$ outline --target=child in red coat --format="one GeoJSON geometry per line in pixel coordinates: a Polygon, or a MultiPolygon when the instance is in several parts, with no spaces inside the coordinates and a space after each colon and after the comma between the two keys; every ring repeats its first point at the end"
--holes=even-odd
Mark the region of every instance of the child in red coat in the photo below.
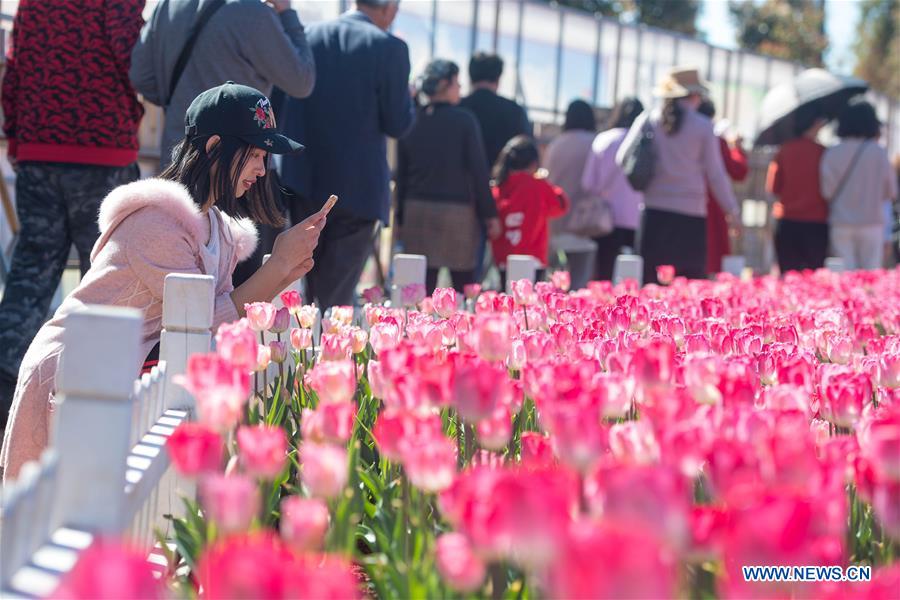
{"type": "Polygon", "coordinates": [[[549,238],[549,220],[562,216],[569,210],[570,202],[564,192],[539,175],[539,152],[534,142],[529,136],[517,136],[509,141],[501,152],[494,167],[492,189],[502,227],[501,234],[491,242],[495,262],[504,272],[509,255],[532,255],[544,266],[548,264],[549,238]]]}

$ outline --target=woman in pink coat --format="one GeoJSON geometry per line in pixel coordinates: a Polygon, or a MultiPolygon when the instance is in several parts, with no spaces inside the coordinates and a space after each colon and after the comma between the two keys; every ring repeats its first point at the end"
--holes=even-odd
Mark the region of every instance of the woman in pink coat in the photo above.
{"type": "MultiPolygon", "coordinates": [[[[301,151],[302,146],[277,132],[269,100],[257,90],[229,82],[200,94],[186,111],[186,138],[175,148],[172,165],[159,178],[140,181],[115,188],[102,203],[99,218],[100,237],[92,250],[91,269],[36,336],[22,362],[1,456],[4,480],[15,478],[24,462],[37,459],[48,442],[51,415],[54,407],[55,379],[67,317],[89,303],[140,308],[144,313],[142,357],[147,355],[160,339],[164,278],[170,273],[208,274],[215,277],[214,328],[243,316],[245,302],[271,301],[275,295],[312,268],[312,253],[325,222],[324,210],[281,234],[276,240],[271,259],[237,289],[232,286],[231,275],[237,263],[251,255],[256,245],[256,231],[249,218],[235,219],[225,213],[242,214],[256,221],[279,225],[281,218],[270,189],[266,169],[268,154],[301,151]]],[[[136,377],[142,365],[135,364],[136,377]]]]}

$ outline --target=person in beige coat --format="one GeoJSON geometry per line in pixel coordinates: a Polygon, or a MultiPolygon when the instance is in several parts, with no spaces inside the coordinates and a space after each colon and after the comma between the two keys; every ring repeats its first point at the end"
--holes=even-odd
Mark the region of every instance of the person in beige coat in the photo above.
{"type": "MultiPolygon", "coordinates": [[[[142,357],[147,355],[160,339],[164,277],[170,273],[208,274],[215,277],[214,328],[243,316],[245,302],[271,301],[275,295],[312,268],[312,253],[325,222],[324,210],[278,236],[270,260],[247,281],[234,289],[230,277],[237,263],[250,255],[256,246],[256,231],[250,219],[277,225],[278,213],[267,180],[267,154],[299,151],[303,146],[278,133],[267,97],[252,88],[228,83],[200,94],[186,113],[187,136],[176,149],[174,164],[159,177],[127,184],[114,189],[102,203],[99,217],[100,237],[93,249],[90,268],[77,288],[64,301],[51,320],[42,327],[24,357],[0,456],[4,480],[16,477],[24,462],[38,459],[49,438],[56,389],[55,380],[68,316],[90,303],[140,308],[144,313],[142,357]],[[248,215],[242,219],[230,218],[227,213],[248,215]]],[[[133,365],[137,377],[141,365],[133,365]]]]}

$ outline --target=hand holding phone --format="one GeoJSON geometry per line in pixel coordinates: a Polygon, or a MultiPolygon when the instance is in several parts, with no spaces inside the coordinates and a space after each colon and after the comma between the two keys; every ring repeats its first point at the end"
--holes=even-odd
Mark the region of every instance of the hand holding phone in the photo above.
{"type": "Polygon", "coordinates": [[[335,195],[331,195],[326,201],[322,207],[319,212],[323,214],[323,215],[327,215],[338,201],[338,197],[335,195]]]}

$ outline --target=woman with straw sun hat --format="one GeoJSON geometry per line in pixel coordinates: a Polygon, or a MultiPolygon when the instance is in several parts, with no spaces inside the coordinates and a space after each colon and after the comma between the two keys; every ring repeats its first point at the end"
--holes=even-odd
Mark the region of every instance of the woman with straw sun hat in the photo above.
{"type": "Polygon", "coordinates": [[[663,77],[654,91],[654,95],[662,100],[662,106],[640,116],[632,126],[620,149],[620,158],[646,128],[652,131],[655,155],[652,179],[644,191],[644,211],[641,225],[639,250],[644,262],[644,283],[656,282],[656,267],[665,264],[673,264],[677,275],[693,278],[704,278],[706,274],[706,199],[708,186],[731,222],[736,223],[739,207],[724,165],[719,144],[711,120],[697,112],[697,108],[709,92],[707,84],[695,68],[676,68],[663,77]]]}

